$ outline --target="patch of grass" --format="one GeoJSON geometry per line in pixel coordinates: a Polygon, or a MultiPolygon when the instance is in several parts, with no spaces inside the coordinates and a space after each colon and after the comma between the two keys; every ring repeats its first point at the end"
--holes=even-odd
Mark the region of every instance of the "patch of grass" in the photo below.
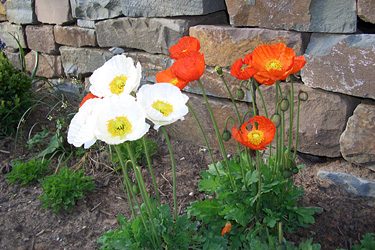
{"type": "Polygon", "coordinates": [[[42,209],[50,208],[56,213],[58,213],[60,208],[64,209],[68,211],[71,210],[76,201],[83,198],[86,193],[94,190],[95,186],[93,180],[92,182],[92,177],[85,177],[82,169],[76,172],[74,172],[66,167],[63,167],[59,173],[48,176],[40,181],[41,184],[45,192],[40,196],[40,200],[44,203],[42,209]]]}
{"type": "Polygon", "coordinates": [[[26,162],[22,162],[20,159],[16,159],[12,161],[13,165],[12,171],[4,176],[9,180],[9,184],[13,183],[17,183],[21,185],[21,186],[25,185],[29,185],[34,182],[40,179],[41,178],[51,170],[47,167],[48,161],[44,159],[38,160],[34,158],[26,162]]]}

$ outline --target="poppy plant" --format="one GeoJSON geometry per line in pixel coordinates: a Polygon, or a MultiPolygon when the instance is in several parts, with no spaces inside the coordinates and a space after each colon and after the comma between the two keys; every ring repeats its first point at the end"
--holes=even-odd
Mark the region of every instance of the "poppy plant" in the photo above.
{"type": "Polygon", "coordinates": [[[276,81],[281,80],[285,80],[289,75],[297,72],[304,66],[306,62],[303,56],[295,57],[295,53],[293,49],[288,47],[283,43],[280,43],[272,45],[260,45],[253,51],[252,56],[252,67],[257,71],[253,77],[260,83],[266,85],[272,85],[276,81]]]}
{"type": "Polygon", "coordinates": [[[257,71],[252,67],[252,54],[247,54],[249,55],[246,55],[244,60],[240,59],[236,60],[231,69],[231,74],[238,79],[243,80],[247,80],[251,78],[257,71]]]}
{"type": "Polygon", "coordinates": [[[190,82],[188,82],[177,77],[173,72],[171,67],[167,69],[156,74],[156,82],[159,83],[170,83],[175,86],[181,90],[190,82]]]}
{"type": "Polygon", "coordinates": [[[180,39],[176,45],[171,46],[169,50],[171,54],[170,55],[171,58],[176,59],[176,60],[187,56],[189,52],[194,51],[199,51],[200,49],[200,43],[198,39],[194,37],[186,36],[180,39]]]}
{"type": "Polygon", "coordinates": [[[263,116],[254,116],[247,122],[243,124],[240,128],[236,127],[233,127],[232,134],[233,138],[245,146],[253,150],[261,150],[266,149],[266,145],[270,144],[273,140],[276,132],[276,128],[273,122],[269,119],[263,116]],[[246,127],[249,123],[252,125],[252,129],[249,131],[246,127]]]}
{"type": "Polygon", "coordinates": [[[197,51],[192,51],[188,53],[186,57],[181,58],[175,61],[172,66],[172,70],[176,77],[188,82],[191,82],[197,80],[203,75],[205,68],[205,66],[204,55],[197,51]]]}

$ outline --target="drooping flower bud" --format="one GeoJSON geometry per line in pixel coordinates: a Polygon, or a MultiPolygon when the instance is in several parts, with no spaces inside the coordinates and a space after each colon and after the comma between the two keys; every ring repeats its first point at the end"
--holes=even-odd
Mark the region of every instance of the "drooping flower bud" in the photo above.
{"type": "Polygon", "coordinates": [[[222,137],[224,141],[229,141],[231,138],[231,133],[227,130],[225,129],[222,134],[222,137]]]}
{"type": "Polygon", "coordinates": [[[300,91],[298,96],[299,100],[304,101],[306,101],[308,98],[308,94],[306,92],[300,91]]]}
{"type": "Polygon", "coordinates": [[[243,99],[245,94],[243,90],[241,89],[237,89],[236,94],[236,98],[240,100],[242,100],[243,99]]]}
{"type": "Polygon", "coordinates": [[[289,100],[287,99],[283,99],[280,104],[280,109],[283,111],[287,111],[289,108],[289,100]]]}
{"type": "Polygon", "coordinates": [[[274,124],[277,129],[280,125],[281,123],[281,116],[278,114],[276,113],[272,115],[271,120],[274,124]]]}
{"type": "Polygon", "coordinates": [[[223,72],[222,74],[222,68],[220,66],[216,66],[215,69],[220,76],[222,76],[223,72]]]}

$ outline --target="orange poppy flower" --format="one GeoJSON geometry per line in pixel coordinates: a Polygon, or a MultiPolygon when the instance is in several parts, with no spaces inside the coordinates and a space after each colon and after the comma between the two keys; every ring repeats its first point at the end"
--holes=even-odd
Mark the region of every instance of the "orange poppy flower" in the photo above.
{"type": "Polygon", "coordinates": [[[156,74],[156,82],[158,83],[167,82],[165,83],[170,83],[176,86],[181,90],[186,86],[189,82],[183,80],[179,78],[173,73],[172,68],[172,67],[169,68],[156,74]]]}
{"type": "Polygon", "coordinates": [[[187,52],[195,51],[199,51],[200,49],[200,43],[198,39],[194,37],[186,36],[184,37],[182,37],[178,42],[178,43],[170,47],[169,51],[171,52],[170,57],[177,60],[178,59],[185,57],[189,53],[187,52]]]}
{"type": "Polygon", "coordinates": [[[251,78],[256,72],[256,71],[252,66],[252,54],[247,54],[249,55],[246,55],[244,60],[240,59],[236,60],[231,69],[231,74],[238,79],[243,80],[247,80],[251,78]]]}
{"type": "Polygon", "coordinates": [[[197,51],[192,51],[188,53],[187,52],[187,56],[176,60],[172,66],[172,70],[175,75],[179,78],[188,82],[194,81],[199,79],[203,74],[205,69],[205,66],[204,55],[200,53],[197,51]]]}
{"type": "Polygon", "coordinates": [[[263,116],[253,116],[247,123],[242,124],[241,128],[233,127],[232,134],[233,138],[245,146],[253,150],[259,150],[266,149],[266,145],[270,144],[273,140],[276,132],[276,128],[273,122],[269,119],[263,116]],[[252,127],[251,132],[245,127],[251,122],[252,127]],[[255,122],[257,123],[257,127],[255,126],[255,122]]]}
{"type": "Polygon", "coordinates": [[[222,230],[221,235],[222,236],[224,236],[225,233],[229,233],[231,230],[231,226],[232,226],[230,222],[228,221],[222,230]]]}
{"type": "Polygon", "coordinates": [[[288,47],[283,43],[279,43],[272,45],[261,45],[256,48],[253,52],[253,56],[252,65],[258,72],[253,77],[260,83],[266,85],[272,85],[276,81],[281,80],[285,80],[290,74],[298,72],[305,64],[304,56],[295,57],[295,53],[293,49],[288,47]]]}
{"type": "Polygon", "coordinates": [[[90,92],[90,93],[85,96],[82,101],[80,105],[78,106],[81,107],[87,100],[95,98],[100,98],[98,96],[94,95],[90,92]]]}

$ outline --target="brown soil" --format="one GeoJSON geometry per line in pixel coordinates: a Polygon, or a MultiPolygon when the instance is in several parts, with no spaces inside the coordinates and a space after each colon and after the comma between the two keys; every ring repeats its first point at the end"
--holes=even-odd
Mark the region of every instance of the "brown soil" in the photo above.
{"type": "MultiPolygon", "coordinates": [[[[66,166],[77,169],[79,167],[85,168],[86,174],[93,177],[97,188],[77,203],[70,212],[61,211],[58,215],[48,209],[41,209],[42,205],[38,198],[43,192],[40,183],[21,187],[15,184],[8,185],[8,181],[4,176],[10,169],[10,160],[21,156],[25,159],[31,158],[32,154],[25,146],[25,140],[18,139],[16,143],[14,138],[0,139],[0,164],[1,169],[0,182],[0,249],[7,250],[33,249],[37,250],[48,249],[72,249],[76,250],[87,249],[98,249],[99,245],[96,241],[105,231],[118,228],[117,215],[122,213],[127,219],[132,215],[127,204],[126,196],[121,189],[118,177],[111,171],[112,167],[108,160],[108,155],[93,148],[86,153],[81,159],[70,159],[66,166]]],[[[317,180],[317,172],[321,169],[336,172],[344,172],[375,181],[375,173],[363,168],[352,165],[340,159],[327,159],[305,156],[300,156],[297,160],[307,166],[296,175],[295,180],[296,185],[303,185],[306,194],[300,202],[300,206],[313,206],[323,208],[323,212],[315,216],[315,224],[292,235],[287,235],[288,240],[294,242],[300,242],[312,237],[315,243],[321,244],[323,250],[336,249],[340,248],[349,249],[352,244],[358,243],[365,233],[375,232],[375,211],[374,198],[358,197],[349,194],[333,184],[317,180]]],[[[196,191],[201,171],[206,169],[211,162],[208,153],[201,150],[202,148],[182,140],[172,138],[173,149],[177,167],[177,191],[179,212],[183,213],[190,202],[204,198],[204,194],[196,191]]],[[[153,158],[154,169],[162,202],[168,202],[173,208],[172,195],[172,179],[170,159],[165,139],[153,131],[150,136],[159,144],[158,153],[153,158]]],[[[25,135],[35,121],[45,120],[46,112],[42,107],[32,113],[24,127],[25,135]]],[[[151,191],[151,184],[147,168],[143,168],[143,173],[151,191]]],[[[41,128],[34,128],[33,133],[41,131],[41,128]]],[[[215,157],[220,158],[219,152],[215,152],[215,157]]],[[[53,130],[55,125],[53,123],[49,129],[53,130]]],[[[54,171],[57,165],[51,165],[54,171]]]]}

